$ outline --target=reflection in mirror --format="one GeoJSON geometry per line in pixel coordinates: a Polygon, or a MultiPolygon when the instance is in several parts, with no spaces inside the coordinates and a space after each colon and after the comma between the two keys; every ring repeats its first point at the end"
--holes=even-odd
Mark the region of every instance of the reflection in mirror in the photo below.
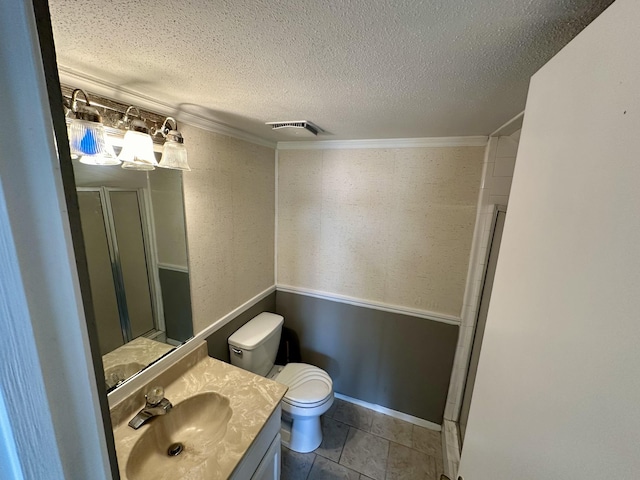
{"type": "Polygon", "coordinates": [[[183,196],[181,171],[159,168],[152,171],[123,170],[119,165],[111,166],[87,165],[73,160],[83,234],[87,259],[93,304],[108,392],[133,375],[193,336],[183,196]]]}

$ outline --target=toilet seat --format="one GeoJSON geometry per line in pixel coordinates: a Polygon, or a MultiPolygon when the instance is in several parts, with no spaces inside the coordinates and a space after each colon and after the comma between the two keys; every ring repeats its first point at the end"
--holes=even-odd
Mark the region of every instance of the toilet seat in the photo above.
{"type": "Polygon", "coordinates": [[[332,398],[332,381],[328,374],[323,370],[317,367],[311,365],[300,363],[288,363],[273,379],[290,387],[282,401],[294,407],[303,408],[315,408],[322,405],[332,398]]]}

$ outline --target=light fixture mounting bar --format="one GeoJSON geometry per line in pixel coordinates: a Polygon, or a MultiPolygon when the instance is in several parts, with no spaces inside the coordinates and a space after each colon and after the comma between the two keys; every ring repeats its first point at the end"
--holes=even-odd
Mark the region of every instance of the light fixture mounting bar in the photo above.
{"type": "MultiPolygon", "coordinates": [[[[91,107],[95,107],[99,112],[102,118],[102,122],[108,131],[112,129],[122,130],[122,126],[120,122],[131,105],[117,102],[107,98],[87,92],[90,101],[91,107]]],[[[139,118],[145,122],[152,130],[160,128],[167,116],[159,113],[137,108],[140,113],[139,118]]],[[[61,90],[65,104],[70,107],[72,95],[75,88],[67,85],[61,84],[61,90]]],[[[154,136],[152,139],[154,143],[161,145],[165,142],[163,138],[154,136]]],[[[80,95],[76,100],[79,103],[86,103],[80,95]]]]}

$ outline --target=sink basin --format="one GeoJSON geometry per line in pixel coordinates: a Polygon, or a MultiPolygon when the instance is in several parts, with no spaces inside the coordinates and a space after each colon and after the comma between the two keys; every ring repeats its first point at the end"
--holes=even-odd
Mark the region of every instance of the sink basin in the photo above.
{"type": "Polygon", "coordinates": [[[105,371],[105,379],[108,390],[109,389],[116,386],[133,375],[137,373],[146,366],[137,362],[131,362],[129,363],[116,365],[110,368],[105,371]]]}
{"type": "Polygon", "coordinates": [[[215,452],[216,445],[224,438],[232,411],[228,398],[213,392],[197,394],[177,404],[165,415],[153,418],[149,423],[140,428],[146,430],[133,446],[126,467],[126,475],[129,480],[147,479],[160,480],[211,478],[217,464],[215,452]]]}

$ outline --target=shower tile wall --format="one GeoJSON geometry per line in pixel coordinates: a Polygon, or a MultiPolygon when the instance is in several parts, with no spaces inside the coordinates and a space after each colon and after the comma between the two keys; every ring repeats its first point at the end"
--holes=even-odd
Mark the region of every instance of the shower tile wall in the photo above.
{"type": "Polygon", "coordinates": [[[460,334],[447,401],[445,412],[445,419],[456,421],[461,402],[475,324],[475,319],[481,288],[494,209],[494,205],[500,205],[507,206],[516,159],[520,130],[509,136],[491,137],[486,152],[483,173],[483,182],[479,198],[474,242],[467,289],[465,293],[460,334]]]}

